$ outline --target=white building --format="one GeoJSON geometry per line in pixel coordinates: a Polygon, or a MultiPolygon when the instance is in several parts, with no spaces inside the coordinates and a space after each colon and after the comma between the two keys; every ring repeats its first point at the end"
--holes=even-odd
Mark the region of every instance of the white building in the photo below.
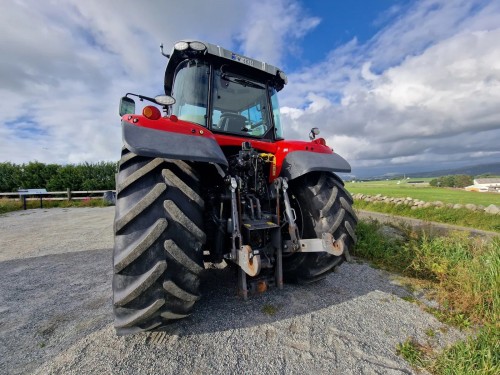
{"type": "Polygon", "coordinates": [[[465,187],[465,190],[471,191],[486,192],[500,192],[500,178],[482,178],[478,179],[473,179],[474,185],[469,186],[465,187]]]}

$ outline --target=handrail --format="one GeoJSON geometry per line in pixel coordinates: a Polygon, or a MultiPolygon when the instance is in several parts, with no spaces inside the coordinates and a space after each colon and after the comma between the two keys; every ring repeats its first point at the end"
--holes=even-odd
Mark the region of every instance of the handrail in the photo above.
{"type": "MultiPolygon", "coordinates": [[[[42,199],[47,200],[71,200],[73,199],[78,200],[90,198],[102,198],[102,196],[91,196],[97,194],[103,194],[109,191],[116,192],[116,190],[100,190],[78,191],[73,191],[69,189],[65,191],[59,191],[47,192],[42,199]],[[63,195],[66,197],[59,197],[63,195]],[[80,196],[74,196],[78,194],[80,196]]],[[[19,192],[5,192],[0,194],[0,199],[8,199],[19,200],[20,196],[19,192]]],[[[38,197],[32,198],[27,197],[28,200],[34,199],[38,199],[38,197]]]]}

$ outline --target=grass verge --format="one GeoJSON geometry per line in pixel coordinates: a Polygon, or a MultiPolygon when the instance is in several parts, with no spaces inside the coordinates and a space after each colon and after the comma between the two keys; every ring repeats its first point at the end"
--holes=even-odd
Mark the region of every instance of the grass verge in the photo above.
{"type": "MultiPolygon", "coordinates": [[[[66,201],[68,200],[57,201],[53,201],[43,200],[43,208],[49,208],[60,207],[64,208],[71,207],[105,207],[110,205],[102,199],[98,198],[99,199],[89,199],[66,201]]],[[[14,211],[23,210],[23,206],[21,201],[17,201],[10,199],[0,199],[0,214],[14,211]]],[[[40,208],[40,204],[39,200],[27,201],[27,209],[33,209],[40,208]]]]}
{"type": "Polygon", "coordinates": [[[412,231],[410,228],[397,228],[402,235],[398,237],[385,236],[381,223],[360,221],[357,228],[358,240],[354,255],[371,261],[378,267],[397,272],[431,287],[434,292],[433,296],[440,304],[440,309],[428,310],[441,321],[464,328],[474,325],[479,328],[477,333],[463,342],[458,343],[440,353],[432,353],[411,339],[399,345],[397,351],[415,367],[423,367],[436,374],[496,374],[500,372],[500,236],[488,241],[469,237],[462,233],[453,233],[445,237],[438,236],[434,237],[412,231]]]}
{"type": "Polygon", "coordinates": [[[444,207],[433,207],[413,209],[407,206],[380,202],[368,202],[357,199],[354,203],[354,207],[358,209],[391,214],[419,219],[427,221],[431,221],[473,228],[496,232],[500,232],[500,216],[478,211],[471,211],[467,209],[455,209],[444,207]]]}
{"type": "Polygon", "coordinates": [[[469,203],[487,206],[491,204],[500,205],[500,194],[491,192],[480,193],[451,188],[425,187],[415,186],[403,181],[398,186],[396,181],[372,181],[374,182],[352,183],[346,183],[346,187],[351,194],[359,193],[373,195],[381,194],[387,196],[398,198],[410,197],[428,202],[439,201],[446,203],[456,203],[465,204],[469,203]]]}

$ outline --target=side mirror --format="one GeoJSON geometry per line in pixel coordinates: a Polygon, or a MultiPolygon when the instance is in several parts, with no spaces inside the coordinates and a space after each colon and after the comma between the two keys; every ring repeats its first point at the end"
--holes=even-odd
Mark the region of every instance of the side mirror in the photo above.
{"type": "Polygon", "coordinates": [[[314,140],[316,136],[320,134],[320,129],[315,127],[311,129],[309,136],[310,140],[314,140]]]}
{"type": "Polygon", "coordinates": [[[120,100],[119,111],[119,115],[122,116],[126,114],[134,114],[135,112],[135,101],[132,99],[128,97],[122,97],[120,100]]]}

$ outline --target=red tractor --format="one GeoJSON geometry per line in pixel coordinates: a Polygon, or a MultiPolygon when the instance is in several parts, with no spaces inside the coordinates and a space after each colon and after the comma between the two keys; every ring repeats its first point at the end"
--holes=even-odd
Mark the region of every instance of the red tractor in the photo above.
{"type": "Polygon", "coordinates": [[[168,59],[164,83],[165,94],[154,98],[129,93],[121,99],[120,108],[124,144],[117,177],[116,200],[113,291],[115,325],[118,335],[152,330],[189,315],[199,297],[200,276],[205,262],[234,264],[238,271],[238,292],[245,300],[249,292],[262,292],[270,286],[283,287],[283,282],[308,283],[322,279],[349,257],[349,250],[355,243],[356,216],[352,208],[353,201],[336,172],[350,172],[350,165],[327,145],[323,138],[317,138],[318,128],[311,129],[310,142],[283,139],[277,93],[288,82],[284,72],[273,66],[232,52],[212,44],[188,40],[176,43],[170,56],[162,52],[168,59]],[[140,115],[135,115],[135,103],[130,96],[155,103],[145,107],[140,115]]]}

